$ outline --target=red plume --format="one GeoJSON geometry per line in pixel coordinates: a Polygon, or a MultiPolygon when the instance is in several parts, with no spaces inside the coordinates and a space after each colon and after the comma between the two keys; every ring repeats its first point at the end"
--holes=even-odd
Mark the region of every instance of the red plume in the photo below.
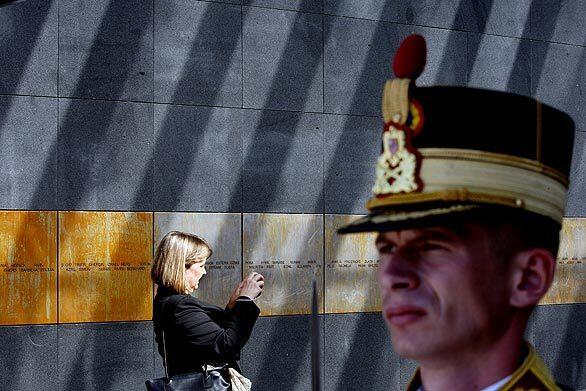
{"type": "Polygon", "coordinates": [[[426,43],[424,37],[416,34],[412,34],[405,39],[401,44],[394,57],[393,64],[393,70],[397,78],[408,78],[414,81],[423,72],[426,62],[426,43]]]}

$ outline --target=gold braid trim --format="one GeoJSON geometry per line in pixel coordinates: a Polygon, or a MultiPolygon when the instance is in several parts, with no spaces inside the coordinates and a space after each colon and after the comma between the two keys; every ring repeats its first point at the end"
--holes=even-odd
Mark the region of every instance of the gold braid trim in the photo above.
{"type": "Polygon", "coordinates": [[[389,206],[430,202],[436,201],[455,202],[474,202],[495,204],[514,207],[522,207],[522,201],[516,198],[471,192],[464,188],[424,193],[415,193],[401,194],[378,198],[373,198],[367,201],[366,207],[370,210],[375,210],[389,206]]]}
{"type": "Polygon", "coordinates": [[[557,386],[553,377],[547,367],[536,353],[534,349],[530,344],[526,342],[529,352],[523,363],[512,375],[511,379],[506,384],[502,386],[501,391],[528,391],[532,390],[533,384],[527,388],[521,384],[527,376],[536,378],[541,384],[535,384],[536,390],[542,391],[561,391],[561,389],[557,386]],[[545,390],[541,387],[546,387],[545,390]]]}
{"type": "Polygon", "coordinates": [[[410,79],[393,79],[386,82],[383,90],[382,107],[382,113],[385,124],[392,120],[400,124],[404,124],[408,117],[410,101],[409,100],[409,88],[411,81],[410,79]],[[397,122],[394,118],[398,114],[401,116],[397,122]]]}
{"type": "Polygon", "coordinates": [[[478,161],[495,163],[507,166],[521,168],[536,172],[547,176],[558,181],[568,188],[569,182],[568,177],[557,170],[534,160],[520,157],[497,153],[476,150],[444,148],[421,148],[417,150],[422,154],[423,158],[448,158],[452,160],[473,161],[478,161]]]}
{"type": "Polygon", "coordinates": [[[443,202],[459,202],[475,204],[490,204],[525,209],[532,212],[552,218],[557,221],[562,221],[568,179],[556,170],[532,160],[482,151],[455,149],[423,148],[419,150],[423,157],[420,173],[424,191],[417,191],[375,196],[366,203],[368,210],[380,212],[386,209],[391,211],[397,207],[436,201],[443,202]]]}
{"type": "MultiPolygon", "coordinates": [[[[529,351],[521,366],[512,374],[508,382],[499,389],[502,391],[561,391],[559,387],[555,384],[555,381],[549,370],[538,355],[535,353],[534,349],[529,343],[525,342],[529,351]]],[[[412,378],[407,387],[407,391],[415,391],[421,387],[421,380],[420,369],[418,368],[412,378]]]]}

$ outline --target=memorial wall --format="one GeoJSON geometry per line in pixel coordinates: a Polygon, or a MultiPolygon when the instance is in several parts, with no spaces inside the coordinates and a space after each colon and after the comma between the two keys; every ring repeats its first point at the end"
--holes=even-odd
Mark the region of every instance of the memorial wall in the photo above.
{"type": "MultiPolygon", "coordinates": [[[[13,325],[151,320],[152,314],[153,285],[149,276],[151,259],[156,246],[164,234],[174,229],[197,234],[209,241],[214,254],[207,264],[207,273],[195,294],[202,299],[221,306],[225,305],[234,287],[252,270],[265,275],[266,287],[258,302],[262,316],[310,314],[311,308],[311,288],[313,279],[317,280],[319,313],[380,312],[380,301],[376,282],[377,254],[374,245],[374,233],[339,236],[335,231],[356,215],[222,213],[46,211],[2,211],[0,218],[0,254],[7,254],[0,262],[0,290],[5,300],[0,301],[0,325],[13,325]]],[[[585,277],[586,270],[586,218],[565,218],[563,226],[556,275],[552,288],[542,303],[548,304],[586,303],[585,277]]]]}
{"type": "Polygon", "coordinates": [[[527,336],[558,378],[577,389],[586,389],[586,360],[584,353],[586,314],[586,146],[586,55],[586,3],[582,0],[513,1],[269,0],[24,0],[0,6],[0,346],[0,385],[8,390],[144,390],[144,379],[164,374],[150,322],[154,290],[148,270],[157,243],[168,230],[192,231],[211,242],[214,252],[196,295],[223,306],[235,285],[253,269],[265,275],[268,283],[258,301],[262,311],[239,363],[258,391],[305,391],[310,389],[310,301],[312,280],[317,279],[320,301],[324,390],[400,390],[411,377],[414,365],[394,354],[380,308],[376,279],[377,258],[372,235],[338,236],[335,229],[362,212],[371,192],[380,145],[380,90],[391,74],[391,56],[409,33],[423,34],[428,43],[428,63],[417,85],[448,85],[495,89],[533,97],[569,113],[577,121],[571,180],[554,287],[533,315],[527,336]]]}

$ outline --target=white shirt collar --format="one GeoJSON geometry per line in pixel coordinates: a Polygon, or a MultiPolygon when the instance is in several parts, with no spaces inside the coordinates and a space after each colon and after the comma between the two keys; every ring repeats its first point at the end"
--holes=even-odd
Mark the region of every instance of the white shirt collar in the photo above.
{"type": "Polygon", "coordinates": [[[491,385],[482,389],[481,391],[497,391],[511,379],[512,375],[510,375],[491,385]]]}
{"type": "MultiPolygon", "coordinates": [[[[512,375],[510,375],[491,385],[480,390],[481,391],[497,391],[511,379],[512,375]]],[[[416,391],[424,391],[422,387],[421,387],[416,391]]]]}

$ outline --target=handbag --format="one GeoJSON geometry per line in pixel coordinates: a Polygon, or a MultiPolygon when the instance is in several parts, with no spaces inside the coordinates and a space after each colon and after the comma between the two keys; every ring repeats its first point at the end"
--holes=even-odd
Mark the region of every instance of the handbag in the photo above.
{"type": "MultiPolygon", "coordinates": [[[[165,332],[163,326],[161,325],[162,330],[163,348],[164,355],[163,360],[165,372],[165,377],[147,380],[144,382],[148,391],[226,391],[230,390],[230,383],[224,379],[220,371],[225,368],[209,369],[207,365],[203,365],[202,372],[198,372],[176,375],[171,377],[168,375],[167,356],[165,332]]],[[[163,314],[164,307],[168,299],[168,297],[163,304],[161,312],[163,314]]]]}

